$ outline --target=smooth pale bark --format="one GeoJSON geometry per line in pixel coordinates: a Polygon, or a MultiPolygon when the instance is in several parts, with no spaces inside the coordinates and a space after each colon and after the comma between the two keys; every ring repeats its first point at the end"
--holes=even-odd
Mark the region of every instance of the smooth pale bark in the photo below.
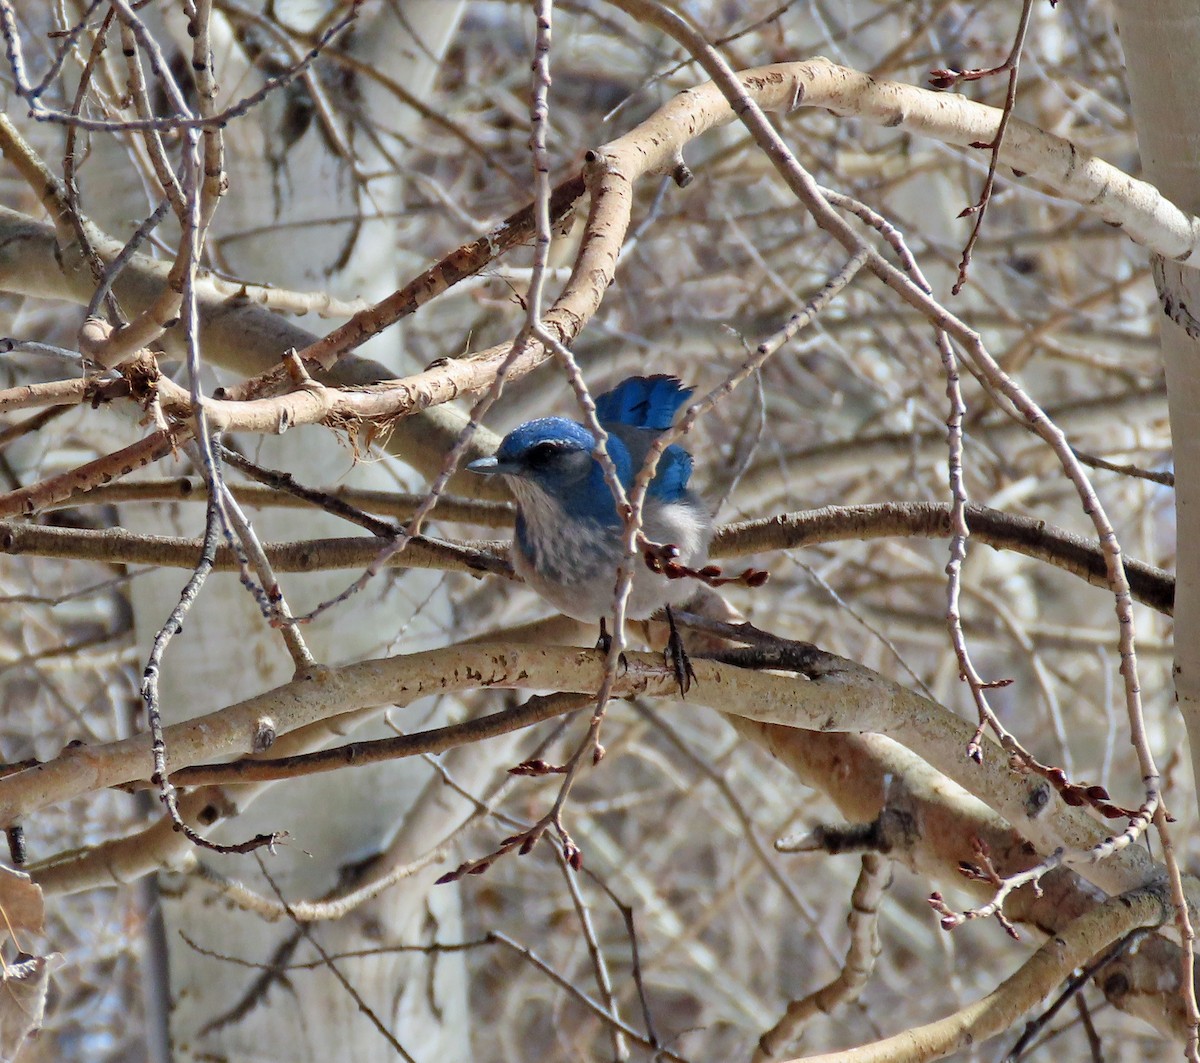
{"type": "MultiPolygon", "coordinates": [[[[1180,208],[1194,212],[1200,205],[1200,116],[1195,99],[1200,72],[1200,6],[1191,0],[1157,0],[1149,4],[1119,0],[1117,10],[1127,69],[1127,77],[1145,176],[1180,208]]],[[[1175,604],[1176,695],[1189,733],[1194,779],[1200,779],[1200,324],[1189,309],[1200,307],[1200,274],[1189,264],[1159,266],[1157,271],[1165,317],[1161,322],[1174,462],[1177,541],[1177,578],[1175,604]]]]}

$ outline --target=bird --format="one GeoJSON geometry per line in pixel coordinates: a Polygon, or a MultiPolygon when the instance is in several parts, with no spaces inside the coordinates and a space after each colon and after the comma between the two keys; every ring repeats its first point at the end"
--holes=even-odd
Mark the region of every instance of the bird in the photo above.
{"type": "MultiPolygon", "coordinates": [[[[523,423],[504,436],[494,455],[468,463],[467,470],[481,475],[503,475],[516,500],[517,514],[511,556],[514,569],[541,597],[566,616],[600,626],[600,646],[608,647],[606,620],[612,613],[617,570],[624,554],[622,520],[599,461],[593,456],[598,441],[585,425],[565,417],[545,417],[523,423]]],[[[621,483],[628,492],[656,438],[673,424],[676,414],[694,392],[674,376],[658,375],[629,377],[595,400],[597,419],[608,435],[607,449],[621,483]]],[[[676,562],[693,570],[705,560],[713,526],[712,512],[690,487],[693,457],[678,443],[666,446],[647,489],[642,512],[642,531],[649,540],[673,547],[676,562]]],[[[694,590],[685,579],[669,579],[660,569],[637,563],[625,614],[632,619],[646,619],[663,609],[671,633],[665,655],[685,696],[694,676],[670,609],[688,599],[694,590]]]]}

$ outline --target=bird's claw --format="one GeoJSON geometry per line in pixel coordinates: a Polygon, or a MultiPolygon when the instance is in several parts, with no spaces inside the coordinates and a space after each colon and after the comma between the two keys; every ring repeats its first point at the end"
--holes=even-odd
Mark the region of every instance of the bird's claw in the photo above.
{"type": "Polygon", "coordinates": [[[681,697],[685,698],[696,676],[669,605],[665,611],[669,629],[669,637],[664,653],[665,666],[672,671],[677,682],[681,697]]]}
{"type": "Polygon", "coordinates": [[[692,684],[696,677],[689,658],[681,642],[669,643],[664,652],[664,659],[667,667],[673,671],[681,697],[685,698],[692,684]]]}
{"type": "Polygon", "coordinates": [[[611,650],[612,642],[612,636],[608,633],[605,618],[600,618],[600,632],[595,647],[596,650],[601,651],[606,657],[611,650]]]}

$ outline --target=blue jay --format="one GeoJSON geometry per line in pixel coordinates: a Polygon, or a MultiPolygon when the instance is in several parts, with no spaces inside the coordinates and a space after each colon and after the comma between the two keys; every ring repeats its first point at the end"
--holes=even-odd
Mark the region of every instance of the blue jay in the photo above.
{"type": "MultiPolygon", "coordinates": [[[[528,421],[505,436],[494,456],[473,461],[466,468],[479,474],[504,476],[516,499],[518,509],[512,553],[514,569],[536,592],[562,613],[579,620],[601,624],[601,643],[606,642],[605,618],[611,614],[618,565],[623,555],[623,526],[599,462],[592,456],[597,443],[591,432],[578,422],[558,416],[528,421]]],[[[655,438],[669,426],[692,392],[672,376],[630,377],[596,399],[597,418],[609,436],[607,447],[622,485],[629,490],[655,438]]],[[[704,561],[712,531],[712,514],[688,487],[693,457],[677,443],[665,449],[645,496],[642,526],[647,538],[677,548],[679,563],[693,569],[704,561]]],[[[627,609],[628,617],[643,620],[664,607],[672,635],[667,654],[684,694],[693,677],[669,608],[688,598],[693,591],[686,580],[672,580],[639,562],[635,569],[627,609]]]]}

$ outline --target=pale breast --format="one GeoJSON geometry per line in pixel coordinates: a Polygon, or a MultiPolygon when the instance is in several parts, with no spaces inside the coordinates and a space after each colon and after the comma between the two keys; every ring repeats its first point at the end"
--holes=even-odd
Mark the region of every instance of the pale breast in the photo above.
{"type": "MultiPolygon", "coordinates": [[[[561,612],[576,619],[595,623],[612,612],[616,573],[622,553],[622,526],[569,518],[555,500],[523,484],[519,494],[520,516],[511,554],[515,570],[541,596],[561,612]]],[[[648,538],[678,546],[682,563],[695,567],[705,560],[712,521],[699,502],[690,498],[669,505],[648,499],[644,514],[644,527],[648,538]]],[[[696,591],[692,580],[669,580],[647,568],[640,558],[636,562],[626,615],[634,619],[646,619],[665,605],[684,601],[696,591]]]]}

